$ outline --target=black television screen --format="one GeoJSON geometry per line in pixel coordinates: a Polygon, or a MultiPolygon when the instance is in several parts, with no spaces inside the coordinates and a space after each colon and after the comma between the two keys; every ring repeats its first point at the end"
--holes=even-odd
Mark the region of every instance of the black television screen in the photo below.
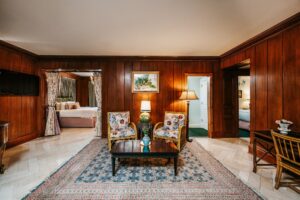
{"type": "Polygon", "coordinates": [[[38,96],[39,94],[39,77],[35,75],[33,75],[22,73],[6,70],[4,70],[0,69],[0,95],[3,96],[8,96],[12,95],[21,96],[38,96]]]}

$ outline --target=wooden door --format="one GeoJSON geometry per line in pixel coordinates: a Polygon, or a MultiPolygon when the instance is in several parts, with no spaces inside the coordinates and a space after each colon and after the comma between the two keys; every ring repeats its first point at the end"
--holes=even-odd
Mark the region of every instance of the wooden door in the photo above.
{"type": "Polygon", "coordinates": [[[235,69],[224,69],[223,72],[224,81],[223,84],[223,93],[224,97],[223,114],[224,112],[223,119],[223,123],[224,137],[238,137],[238,70],[234,68],[235,69]]]}

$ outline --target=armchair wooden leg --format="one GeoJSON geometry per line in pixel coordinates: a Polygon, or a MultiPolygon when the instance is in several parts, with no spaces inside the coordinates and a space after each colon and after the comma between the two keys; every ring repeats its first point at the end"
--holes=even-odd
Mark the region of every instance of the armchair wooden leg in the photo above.
{"type": "Polygon", "coordinates": [[[177,142],[177,147],[180,152],[180,146],[181,148],[180,143],[180,141],[177,142]]]}
{"type": "Polygon", "coordinates": [[[277,165],[277,170],[275,180],[275,189],[278,189],[280,184],[280,182],[282,175],[282,167],[279,165],[277,165]]]}
{"type": "Polygon", "coordinates": [[[108,147],[109,151],[111,151],[112,141],[110,140],[108,140],[108,147]]]}

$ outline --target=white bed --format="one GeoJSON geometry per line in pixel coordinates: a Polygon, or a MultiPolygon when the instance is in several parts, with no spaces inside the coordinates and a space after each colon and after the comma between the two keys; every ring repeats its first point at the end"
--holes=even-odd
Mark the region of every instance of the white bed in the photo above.
{"type": "Polygon", "coordinates": [[[96,117],[97,111],[97,107],[81,107],[77,109],[61,110],[59,111],[60,115],[60,117],[73,117],[88,118],[92,118],[96,117]]]}
{"type": "Polygon", "coordinates": [[[250,110],[249,109],[245,110],[247,109],[239,109],[239,120],[246,121],[246,122],[250,122],[250,110]]]}
{"type": "Polygon", "coordinates": [[[239,128],[242,129],[246,130],[250,130],[250,110],[248,109],[239,109],[239,128]]]}
{"type": "Polygon", "coordinates": [[[58,111],[58,117],[60,125],[63,128],[94,128],[95,126],[97,111],[97,107],[81,107],[77,109],[63,110],[58,111]]]}

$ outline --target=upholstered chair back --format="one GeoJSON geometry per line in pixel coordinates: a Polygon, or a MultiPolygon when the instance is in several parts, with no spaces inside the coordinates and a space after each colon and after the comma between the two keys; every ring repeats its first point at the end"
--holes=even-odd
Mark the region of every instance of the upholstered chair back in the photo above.
{"type": "Polygon", "coordinates": [[[120,129],[124,129],[124,128],[128,127],[128,126],[130,122],[130,115],[129,111],[124,111],[126,112],[110,112],[108,116],[109,126],[110,124],[111,129],[116,130],[120,129]]]}
{"type": "Polygon", "coordinates": [[[181,112],[165,112],[164,123],[164,128],[165,128],[169,130],[178,130],[180,126],[186,125],[185,124],[185,114],[181,112]]]}

